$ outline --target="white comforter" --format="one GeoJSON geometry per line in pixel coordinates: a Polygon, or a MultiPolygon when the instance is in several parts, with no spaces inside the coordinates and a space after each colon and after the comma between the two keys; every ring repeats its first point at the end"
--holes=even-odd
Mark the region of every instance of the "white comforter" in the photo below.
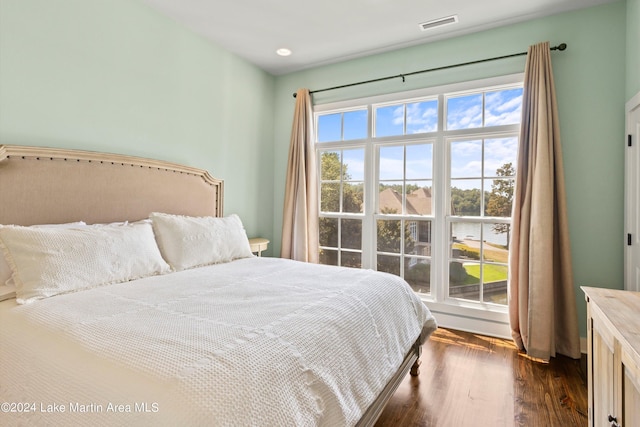
{"type": "Polygon", "coordinates": [[[434,318],[405,282],[393,275],[363,270],[312,265],[279,259],[257,257],[53,297],[20,307],[13,300],[0,303],[0,402],[9,402],[0,413],[0,425],[105,425],[338,426],[355,424],[398,368],[409,349],[426,325],[427,334],[436,328],[434,318]]]}

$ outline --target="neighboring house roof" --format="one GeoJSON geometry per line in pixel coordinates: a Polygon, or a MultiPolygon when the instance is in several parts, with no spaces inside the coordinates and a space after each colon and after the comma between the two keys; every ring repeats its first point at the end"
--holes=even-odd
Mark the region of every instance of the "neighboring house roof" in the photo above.
{"type": "MultiPolygon", "coordinates": [[[[406,198],[406,214],[413,215],[427,215],[431,214],[432,198],[430,188],[420,188],[408,194],[406,198]]],[[[402,213],[402,195],[392,188],[387,188],[379,193],[379,203],[380,211],[394,212],[400,214],[402,213]]]]}
{"type": "Polygon", "coordinates": [[[431,189],[429,188],[420,188],[407,195],[407,210],[409,210],[409,205],[415,212],[415,214],[422,215],[431,215],[432,200],[431,189]]]}

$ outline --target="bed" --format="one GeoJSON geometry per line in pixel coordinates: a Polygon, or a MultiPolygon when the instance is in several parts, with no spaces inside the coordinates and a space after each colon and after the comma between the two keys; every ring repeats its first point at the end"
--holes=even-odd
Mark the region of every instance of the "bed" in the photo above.
{"type": "Polygon", "coordinates": [[[0,248],[18,295],[0,302],[0,425],[269,425],[334,426],[373,425],[389,398],[409,371],[417,376],[421,345],[437,327],[434,317],[403,280],[393,275],[365,270],[307,264],[284,259],[252,256],[241,220],[236,215],[223,216],[223,183],[202,170],[162,161],[95,152],[0,145],[0,225],[0,248]]]}

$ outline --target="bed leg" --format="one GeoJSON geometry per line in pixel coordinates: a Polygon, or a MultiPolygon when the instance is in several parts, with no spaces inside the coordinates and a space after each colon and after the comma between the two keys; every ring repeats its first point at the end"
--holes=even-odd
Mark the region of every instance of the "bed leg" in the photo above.
{"type": "Polygon", "coordinates": [[[421,362],[420,358],[422,351],[422,346],[417,343],[414,346],[414,350],[417,357],[417,358],[411,368],[410,373],[411,376],[418,376],[420,372],[420,366],[422,362],[421,362]]]}
{"type": "Polygon", "coordinates": [[[410,375],[415,377],[419,375],[420,371],[421,360],[420,359],[416,359],[416,360],[412,366],[410,371],[410,375]]]}

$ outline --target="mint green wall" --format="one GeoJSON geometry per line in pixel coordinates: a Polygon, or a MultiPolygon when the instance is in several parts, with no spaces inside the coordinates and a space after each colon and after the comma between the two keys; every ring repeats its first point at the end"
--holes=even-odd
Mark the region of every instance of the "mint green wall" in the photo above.
{"type": "MultiPolygon", "coordinates": [[[[561,126],[575,282],[582,336],[586,336],[586,310],[580,284],[617,288],[623,288],[623,152],[625,73],[626,2],[620,2],[563,14],[451,39],[316,68],[278,77],[275,90],[274,233],[278,239],[281,228],[284,181],[294,102],[291,94],[299,87],[316,89],[389,75],[524,51],[529,45],[548,40],[553,45],[565,42],[569,46],[565,52],[552,54],[561,126]]],[[[361,97],[519,72],[524,70],[525,57],[512,59],[410,77],[403,83],[397,80],[319,94],[314,98],[317,104],[338,100],[361,97]]],[[[274,250],[279,251],[280,242],[276,241],[274,250]]]]}
{"type": "Polygon", "coordinates": [[[626,23],[626,78],[626,100],[628,100],[640,92],[640,0],[627,0],[626,23]]]}
{"type": "Polygon", "coordinates": [[[250,235],[272,236],[272,186],[263,183],[273,181],[272,162],[274,77],[228,52],[212,44],[137,1],[127,0],[1,0],[0,5],[0,143],[86,149],[136,155],[167,160],[207,169],[213,175],[225,180],[225,213],[239,213],[250,235]]]}

